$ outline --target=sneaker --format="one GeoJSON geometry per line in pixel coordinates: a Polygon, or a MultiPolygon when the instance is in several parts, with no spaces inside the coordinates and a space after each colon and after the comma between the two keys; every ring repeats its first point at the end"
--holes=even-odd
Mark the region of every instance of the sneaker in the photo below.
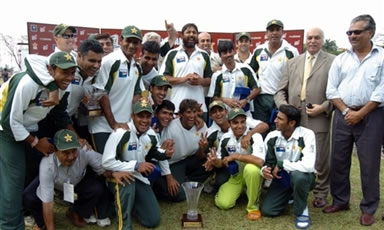
{"type": "Polygon", "coordinates": [[[33,227],[35,225],[35,221],[33,216],[25,216],[24,219],[25,226],[29,227],[33,227]]]}
{"type": "Polygon", "coordinates": [[[111,221],[110,218],[106,217],[108,218],[101,219],[97,219],[97,221],[96,221],[98,226],[101,227],[105,227],[111,225],[111,221]]]}
{"type": "Polygon", "coordinates": [[[88,224],[96,224],[97,222],[96,218],[94,214],[93,214],[88,218],[84,218],[85,222],[88,224]]]}

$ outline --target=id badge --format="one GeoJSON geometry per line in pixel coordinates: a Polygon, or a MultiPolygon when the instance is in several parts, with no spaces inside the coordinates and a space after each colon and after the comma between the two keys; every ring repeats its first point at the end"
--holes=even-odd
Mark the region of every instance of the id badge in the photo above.
{"type": "Polygon", "coordinates": [[[74,203],[75,197],[74,189],[74,185],[69,183],[64,183],[63,185],[64,201],[71,202],[69,203],[74,203]]]}

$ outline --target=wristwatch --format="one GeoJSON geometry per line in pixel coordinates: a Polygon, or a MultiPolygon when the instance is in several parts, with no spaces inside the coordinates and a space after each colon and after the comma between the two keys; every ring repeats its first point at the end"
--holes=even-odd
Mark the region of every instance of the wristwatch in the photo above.
{"type": "Polygon", "coordinates": [[[350,108],[347,107],[343,112],[342,110],[342,115],[344,116],[349,112],[350,108]]]}

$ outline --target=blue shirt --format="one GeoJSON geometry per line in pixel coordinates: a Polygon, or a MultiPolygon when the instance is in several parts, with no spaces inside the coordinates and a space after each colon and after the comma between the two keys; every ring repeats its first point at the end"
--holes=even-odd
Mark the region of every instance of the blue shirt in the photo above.
{"type": "Polygon", "coordinates": [[[326,94],[327,98],[330,99],[340,98],[348,107],[358,107],[363,106],[370,101],[378,102],[380,103],[384,102],[384,50],[376,45],[373,45],[372,49],[364,59],[360,62],[358,56],[353,52],[352,48],[341,54],[335,58],[330,69],[326,94]]]}

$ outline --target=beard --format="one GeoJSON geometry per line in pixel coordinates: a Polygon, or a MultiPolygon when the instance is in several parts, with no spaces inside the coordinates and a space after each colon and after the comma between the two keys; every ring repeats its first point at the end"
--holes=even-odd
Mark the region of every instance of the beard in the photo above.
{"type": "Polygon", "coordinates": [[[186,48],[194,48],[196,44],[197,43],[195,37],[192,42],[191,40],[190,42],[189,37],[186,38],[183,38],[183,43],[186,48]]]}

